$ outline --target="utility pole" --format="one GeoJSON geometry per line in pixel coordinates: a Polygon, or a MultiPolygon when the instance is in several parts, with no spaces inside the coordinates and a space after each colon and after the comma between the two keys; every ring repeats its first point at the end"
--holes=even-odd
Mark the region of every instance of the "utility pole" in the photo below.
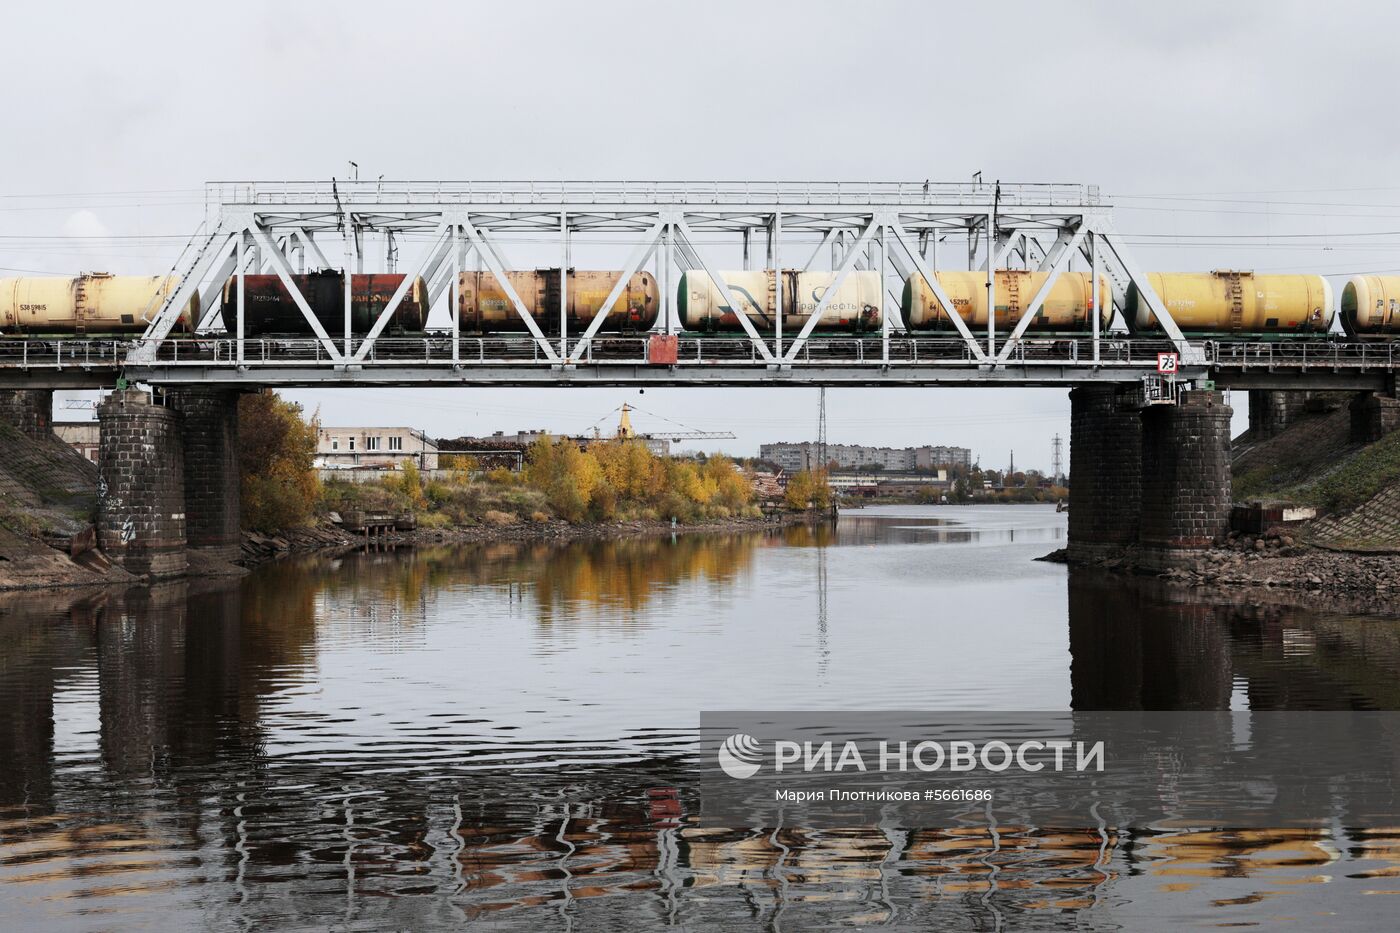
{"type": "Polygon", "coordinates": [[[827,449],[826,391],[824,386],[819,389],[819,404],[817,440],[818,469],[825,470],[828,462],[827,449]]]}
{"type": "Polygon", "coordinates": [[[1052,480],[1055,485],[1062,485],[1063,473],[1062,438],[1057,432],[1052,439],[1052,480]]]}

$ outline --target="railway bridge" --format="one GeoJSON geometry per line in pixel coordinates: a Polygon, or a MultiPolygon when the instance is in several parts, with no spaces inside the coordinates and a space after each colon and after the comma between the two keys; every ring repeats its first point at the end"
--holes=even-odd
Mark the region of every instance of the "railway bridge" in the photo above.
{"type": "MultiPolygon", "coordinates": [[[[1250,390],[1251,422],[1264,429],[1284,424],[1310,390],[1353,390],[1356,431],[1379,436],[1400,420],[1394,384],[1400,363],[1391,343],[1329,338],[1261,340],[1229,335],[1206,338],[1184,333],[1113,227],[1111,207],[1093,186],[912,183],[429,182],[212,182],[207,188],[206,217],[170,271],[176,284],[143,315],[145,330],[128,336],[0,337],[0,416],[28,434],[46,433],[53,389],[118,388],[100,405],[101,439],[98,539],[106,551],[134,571],[158,576],[183,572],[187,546],[231,557],[238,551],[237,394],[267,387],[731,386],[1065,387],[1072,399],[1070,552],[1081,559],[1135,544],[1167,566],[1218,538],[1229,517],[1229,389],[1250,390]],[[1091,313],[1077,332],[1049,333],[1035,323],[1058,278],[1074,268],[1088,274],[1094,310],[1110,304],[1120,310],[1131,287],[1161,325],[1156,335],[1131,334],[1091,313]],[[582,318],[570,310],[568,275],[543,307],[513,288],[510,272],[541,266],[571,269],[599,253],[627,255],[605,300],[582,318]],[[955,306],[936,274],[953,266],[985,276],[985,328],[950,313],[943,332],[912,330],[901,317],[901,283],[921,282],[946,309],[955,306]],[[328,320],[297,285],[305,271],[404,273],[368,322],[352,322],[351,275],[344,275],[343,320],[328,320]],[[766,316],[747,292],[729,288],[733,268],[827,270],[829,286],[813,291],[802,317],[766,316]],[[495,278],[512,327],[505,333],[466,332],[457,311],[463,273],[474,268],[495,278]],[[733,318],[731,334],[688,331],[675,304],[681,269],[704,274],[733,318]],[[858,273],[880,284],[878,326],[845,334],[819,327],[848,277],[858,273]],[[296,307],[295,334],[254,332],[246,282],[253,275],[276,276],[296,307]],[[633,276],[646,269],[659,282],[657,324],[641,334],[605,326],[633,276]],[[997,273],[1008,268],[1046,273],[1014,316],[1000,314],[997,273]],[[418,281],[428,326],[411,335],[394,328],[395,316],[418,281]]],[[[770,303],[781,310],[785,275],[774,275],[770,303]]]]}

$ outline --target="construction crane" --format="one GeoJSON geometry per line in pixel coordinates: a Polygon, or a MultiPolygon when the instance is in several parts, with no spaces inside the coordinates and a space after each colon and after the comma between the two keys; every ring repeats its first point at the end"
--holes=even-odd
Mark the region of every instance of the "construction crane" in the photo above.
{"type": "MultiPolygon", "coordinates": [[[[631,424],[630,413],[634,411],[642,411],[625,402],[620,408],[620,417],[616,437],[623,439],[642,437],[659,437],[671,439],[675,444],[683,440],[714,440],[735,439],[736,435],[731,432],[722,432],[687,430],[638,433],[631,424]]],[[[642,413],[684,427],[678,423],[657,415],[643,411],[642,413]]]]}

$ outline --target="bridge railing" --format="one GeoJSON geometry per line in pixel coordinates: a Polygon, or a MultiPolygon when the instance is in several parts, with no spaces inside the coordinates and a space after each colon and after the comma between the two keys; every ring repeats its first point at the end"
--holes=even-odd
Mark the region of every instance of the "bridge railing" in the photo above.
{"type": "Polygon", "coordinates": [[[1396,363],[1395,346],[1392,342],[1331,341],[1211,341],[1206,344],[1213,365],[1242,370],[1257,369],[1306,369],[1327,367],[1353,370],[1392,369],[1396,363]]]}
{"type": "MultiPolygon", "coordinates": [[[[1220,372],[1337,370],[1350,372],[1395,371],[1400,364],[1394,344],[1380,341],[1214,341],[1202,343],[1206,366],[1220,372]]],[[[446,333],[380,338],[367,348],[361,367],[542,367],[557,365],[529,335],[463,335],[454,343],[446,333]]],[[[974,359],[966,343],[956,336],[895,334],[888,337],[854,335],[813,337],[805,343],[791,364],[796,367],[975,367],[986,364],[974,359]]],[[[293,367],[325,370],[330,378],[339,363],[319,340],[307,337],[245,339],[240,353],[238,340],[219,334],[168,339],[161,344],[154,365],[248,369],[293,367]]],[[[1166,338],[1114,337],[1094,341],[1080,337],[1030,337],[1018,343],[1001,367],[1009,371],[1039,367],[1105,367],[1155,369],[1158,354],[1172,352],[1175,346],[1166,338]]],[[[118,372],[136,341],[116,339],[0,338],[0,371],[79,369],[118,372]]],[[[680,335],[676,362],[675,367],[754,367],[771,365],[745,336],[680,335]]],[[[581,367],[651,366],[648,335],[594,337],[578,362],[581,367]]],[[[351,344],[352,353],[364,347],[367,341],[357,337],[351,344]]],[[[578,344],[570,340],[564,355],[578,344]]]]}
{"type": "MultiPolygon", "coordinates": [[[[336,204],[346,207],[368,204],[411,204],[434,205],[467,204],[532,204],[745,205],[768,204],[819,205],[886,205],[991,204],[997,193],[995,184],[983,182],[796,182],[774,181],[705,182],[693,181],[436,181],[428,182],[338,179],[333,181],[226,181],[206,184],[206,202],[211,205],[281,206],[311,204],[336,204]]],[[[1004,206],[1100,207],[1098,186],[1065,183],[1001,184],[999,203],[1004,206]]]]}

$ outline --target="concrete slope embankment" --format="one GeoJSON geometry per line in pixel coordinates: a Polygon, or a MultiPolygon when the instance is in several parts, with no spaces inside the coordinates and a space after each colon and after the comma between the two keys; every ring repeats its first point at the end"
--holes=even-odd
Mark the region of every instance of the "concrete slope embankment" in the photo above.
{"type": "Polygon", "coordinates": [[[98,478],[97,467],[49,432],[34,436],[0,420],[0,589],[121,583],[130,581],[130,575],[111,567],[94,549],[93,517],[95,513],[98,478]]]}
{"type": "Polygon", "coordinates": [[[1232,466],[1236,501],[1275,501],[1315,507],[1320,516],[1296,529],[1300,541],[1330,550],[1369,553],[1400,552],[1400,432],[1391,433],[1373,441],[1358,440],[1353,406],[1336,401],[1335,405],[1325,403],[1303,413],[1275,435],[1255,441],[1248,434],[1237,440],[1232,466]]]}

